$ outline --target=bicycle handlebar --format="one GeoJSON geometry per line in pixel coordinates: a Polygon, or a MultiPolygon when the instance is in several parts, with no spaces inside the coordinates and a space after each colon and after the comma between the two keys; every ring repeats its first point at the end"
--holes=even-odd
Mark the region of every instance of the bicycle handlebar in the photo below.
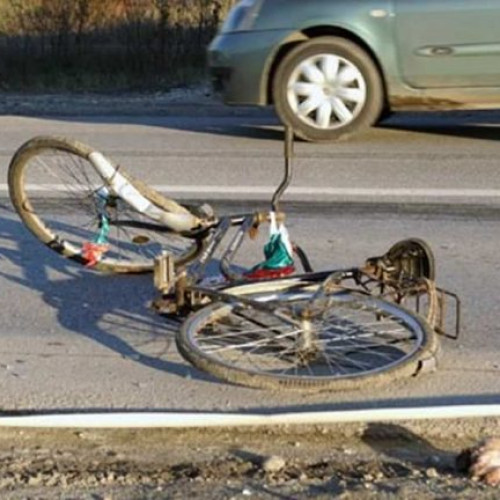
{"type": "Polygon", "coordinates": [[[285,159],[285,174],[283,179],[273,195],[271,204],[273,212],[278,212],[280,199],[283,194],[290,183],[292,179],[292,159],[294,155],[294,141],[293,143],[294,135],[293,131],[290,126],[286,126],[285,129],[284,155],[285,159]]]}

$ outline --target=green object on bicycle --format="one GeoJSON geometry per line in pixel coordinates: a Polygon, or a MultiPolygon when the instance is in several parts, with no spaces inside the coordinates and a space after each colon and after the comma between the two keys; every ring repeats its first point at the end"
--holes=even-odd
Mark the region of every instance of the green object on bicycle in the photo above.
{"type": "Polygon", "coordinates": [[[110,230],[110,226],[108,217],[106,215],[102,214],[100,216],[100,222],[99,226],[100,230],[98,235],[94,238],[94,243],[99,244],[105,244],[109,242],[108,238],[110,230]]]}
{"type": "Polygon", "coordinates": [[[275,213],[271,212],[270,236],[268,241],[264,247],[265,260],[252,268],[251,273],[260,269],[274,270],[293,265],[292,248],[287,231],[284,225],[276,223],[275,213]]]}
{"type": "Polygon", "coordinates": [[[271,235],[269,240],[264,247],[264,253],[266,260],[254,267],[253,270],[262,269],[279,269],[288,266],[293,265],[293,260],[289,253],[285,244],[282,239],[282,235],[280,233],[271,235]]]}

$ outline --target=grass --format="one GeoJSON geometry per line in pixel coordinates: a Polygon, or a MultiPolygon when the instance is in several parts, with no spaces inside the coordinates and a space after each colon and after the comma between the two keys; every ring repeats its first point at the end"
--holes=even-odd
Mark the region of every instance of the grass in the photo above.
{"type": "Polygon", "coordinates": [[[7,91],[63,91],[136,90],[155,90],[195,82],[204,76],[206,48],[232,0],[76,0],[70,2],[63,0],[0,0],[0,89],[7,91]]]}

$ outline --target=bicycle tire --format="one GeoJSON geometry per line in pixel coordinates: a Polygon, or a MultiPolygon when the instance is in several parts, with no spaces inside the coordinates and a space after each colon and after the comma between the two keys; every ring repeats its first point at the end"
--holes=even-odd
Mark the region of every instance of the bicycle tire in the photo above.
{"type": "MultiPolygon", "coordinates": [[[[329,321],[328,330],[314,326],[319,333],[309,362],[306,358],[308,354],[296,349],[297,336],[283,320],[283,311],[297,309],[302,301],[310,299],[315,292],[314,285],[283,287],[284,279],[272,294],[272,283],[249,285],[249,293],[256,291],[262,301],[264,287],[272,298],[271,307],[264,312],[259,305],[239,304],[237,299],[210,304],[187,318],[176,337],[177,348],[183,357],[197,368],[229,382],[250,387],[277,390],[293,390],[313,392],[351,390],[374,386],[417,374],[428,360],[434,361],[439,348],[436,334],[421,317],[400,306],[381,299],[346,289],[329,294],[320,319],[329,321]],[[329,347],[328,341],[338,353],[325,354],[329,347]],[[345,332],[348,327],[355,333],[350,339],[345,332]],[[367,363],[377,361],[380,366],[370,367],[367,363]],[[359,346],[352,346],[352,339],[357,339],[359,346]],[[351,319],[344,311],[355,314],[351,319]],[[396,329],[385,331],[386,326],[396,329]],[[321,352],[321,344],[327,347],[321,352]]],[[[245,286],[241,286],[238,293],[242,293],[245,286]]]]}
{"type": "MultiPolygon", "coordinates": [[[[102,227],[98,204],[103,203],[101,193],[109,185],[89,159],[94,149],[80,142],[61,137],[41,136],[29,140],[17,150],[10,163],[8,175],[9,194],[13,205],[26,227],[43,243],[59,254],[82,265],[91,266],[100,271],[124,273],[152,272],[154,265],[154,257],[164,250],[168,250],[174,255],[176,264],[181,265],[195,258],[202,249],[202,241],[185,237],[154,223],[132,207],[121,197],[113,195],[112,217],[109,222],[110,229],[106,252],[96,261],[91,262],[82,249],[85,244],[94,240],[102,227]]],[[[167,207],[175,206],[175,202],[167,199],[143,183],[135,182],[121,166],[119,172],[146,198],[156,205],[167,207]]]]}

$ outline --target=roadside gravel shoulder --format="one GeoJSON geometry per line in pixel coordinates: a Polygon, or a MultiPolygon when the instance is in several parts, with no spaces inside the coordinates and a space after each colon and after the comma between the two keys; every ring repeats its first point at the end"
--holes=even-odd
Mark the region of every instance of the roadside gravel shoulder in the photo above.
{"type": "Polygon", "coordinates": [[[268,108],[225,106],[222,101],[221,97],[211,91],[210,85],[204,83],[198,85],[175,88],[164,92],[122,92],[94,93],[90,92],[82,93],[22,93],[0,92],[0,115],[39,116],[104,116],[108,115],[143,116],[245,116],[259,116],[270,112],[268,108]]]}
{"type": "Polygon", "coordinates": [[[0,494],[3,499],[48,498],[112,499],[154,498],[258,499],[293,498],[391,499],[408,498],[428,499],[441,498],[486,499],[498,498],[498,491],[471,480],[455,468],[455,459],[461,447],[471,445],[469,436],[453,440],[422,437],[400,425],[397,429],[376,425],[346,436],[346,428],[320,427],[314,429],[274,428],[233,430],[221,429],[106,431],[84,430],[0,430],[0,494]]]}

